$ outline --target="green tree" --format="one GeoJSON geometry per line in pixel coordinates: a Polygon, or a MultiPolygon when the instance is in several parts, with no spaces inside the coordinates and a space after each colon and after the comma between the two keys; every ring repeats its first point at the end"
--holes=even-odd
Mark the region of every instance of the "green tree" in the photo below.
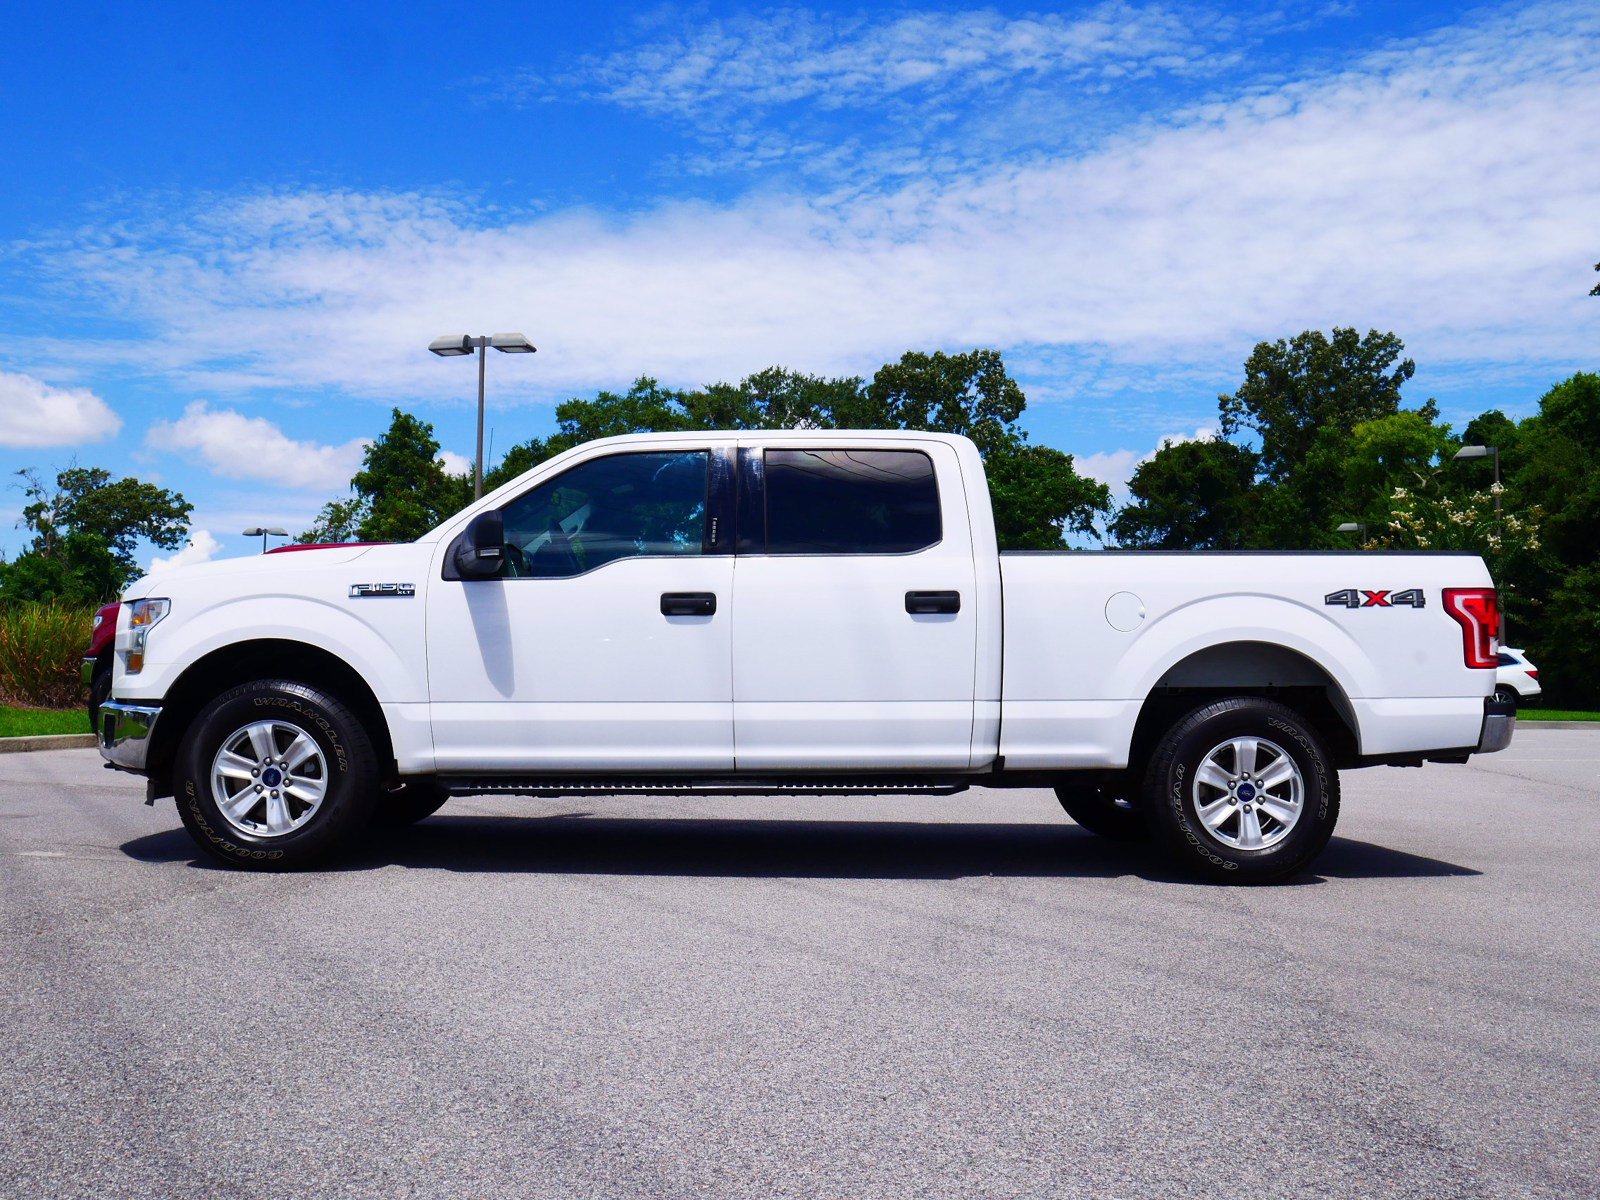
{"type": "Polygon", "coordinates": [[[180,494],[131,477],[118,479],[105,469],[73,466],[59,472],[50,484],[32,470],[20,470],[26,502],[22,512],[23,523],[34,535],[24,553],[4,568],[0,597],[11,599],[61,599],[85,604],[113,597],[140,573],[134,553],[141,540],[169,550],[181,547],[187,538],[192,507],[180,494]]]}
{"type": "MultiPolygon", "coordinates": [[[[1227,439],[1248,432],[1260,436],[1260,480],[1251,543],[1272,549],[1331,546],[1331,527],[1345,516],[1338,511],[1349,502],[1344,485],[1347,451],[1356,426],[1400,412],[1401,387],[1415,372],[1414,362],[1401,357],[1405,346],[1395,334],[1335,327],[1331,335],[1308,329],[1291,339],[1259,343],[1245,363],[1245,380],[1236,392],[1218,397],[1222,433],[1227,439]]],[[[1430,424],[1438,415],[1431,399],[1417,412],[1430,424]]]]}
{"type": "Polygon", "coordinates": [[[1145,549],[1238,549],[1245,546],[1258,459],[1252,450],[1218,439],[1178,442],[1167,440],[1152,458],[1137,466],[1130,484],[1130,502],[1120,509],[1110,526],[1111,535],[1123,546],[1145,549]]]}
{"type": "Polygon", "coordinates": [[[351,480],[352,497],[326,503],[312,528],[299,535],[298,542],[349,541],[399,542],[415,540],[464,507],[472,497],[471,477],[450,474],[439,460],[440,447],[431,424],[393,408],[390,427],[364,449],[363,466],[351,480]]]}
{"type": "Polygon", "coordinates": [[[328,501],[323,507],[311,527],[297,536],[295,540],[303,544],[342,543],[360,541],[360,528],[368,513],[368,507],[364,499],[358,496],[343,500],[328,501]]]}
{"type": "Polygon", "coordinates": [[[1600,393],[1600,374],[1578,373],[1547,391],[1540,401],[1537,414],[1523,421],[1517,433],[1515,459],[1502,452],[1502,462],[1510,477],[1510,491],[1516,502],[1541,504],[1546,512],[1545,541],[1555,558],[1564,567],[1575,568],[1600,559],[1600,393]]]}

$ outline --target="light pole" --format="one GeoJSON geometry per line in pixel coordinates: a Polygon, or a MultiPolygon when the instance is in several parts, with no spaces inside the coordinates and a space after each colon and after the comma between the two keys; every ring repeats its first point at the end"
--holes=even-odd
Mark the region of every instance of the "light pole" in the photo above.
{"type": "Polygon", "coordinates": [[[1503,536],[1501,517],[1500,461],[1498,446],[1464,445],[1452,456],[1455,461],[1476,459],[1493,456],[1494,484],[1493,489],[1497,529],[1497,536],[1503,536]]]}
{"type": "MultiPolygon", "coordinates": [[[[1479,459],[1492,456],[1494,465],[1493,490],[1497,538],[1503,550],[1504,540],[1500,478],[1500,454],[1497,446],[1475,445],[1463,445],[1453,456],[1454,461],[1479,459]]],[[[1507,622],[1505,610],[1502,606],[1499,615],[1499,632],[1501,645],[1507,644],[1507,622]]]]}
{"type": "Polygon", "coordinates": [[[271,536],[288,537],[287,532],[283,529],[275,527],[251,527],[242,531],[242,536],[262,536],[262,554],[267,551],[267,538],[271,536]]]}
{"type": "Polygon", "coordinates": [[[1346,533],[1359,533],[1363,549],[1367,539],[1367,524],[1363,522],[1345,522],[1336,526],[1335,532],[1346,533]]]}
{"type": "Polygon", "coordinates": [[[533,353],[537,350],[522,333],[499,333],[487,336],[456,334],[436,338],[428,347],[431,352],[442,357],[464,356],[476,352],[478,356],[478,399],[476,449],[474,475],[474,499],[481,498],[483,474],[483,438],[485,407],[485,380],[486,352],[489,346],[506,353],[533,353]]]}

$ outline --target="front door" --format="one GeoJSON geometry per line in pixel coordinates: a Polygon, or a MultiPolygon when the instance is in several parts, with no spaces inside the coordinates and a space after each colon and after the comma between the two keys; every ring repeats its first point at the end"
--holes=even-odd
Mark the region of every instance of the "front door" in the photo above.
{"type": "Polygon", "coordinates": [[[966,769],[972,760],[976,634],[981,616],[969,523],[954,449],[944,443],[872,445],[869,434],[860,447],[840,448],[838,441],[743,448],[740,458],[739,555],[735,571],[733,636],[736,757],[740,771],[800,769],[815,771],[966,769]]]}
{"type": "Polygon", "coordinates": [[[734,558],[716,543],[715,523],[708,522],[714,452],[704,446],[669,444],[660,449],[596,454],[573,465],[502,505],[507,549],[501,576],[486,580],[434,578],[428,589],[428,646],[431,716],[439,771],[629,771],[730,770],[733,766],[730,606],[734,558]]]}

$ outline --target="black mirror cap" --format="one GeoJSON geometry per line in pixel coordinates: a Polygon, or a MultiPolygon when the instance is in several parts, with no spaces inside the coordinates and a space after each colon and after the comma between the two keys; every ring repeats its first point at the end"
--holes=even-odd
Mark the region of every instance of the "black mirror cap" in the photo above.
{"type": "Polygon", "coordinates": [[[462,578],[467,579],[491,578],[500,575],[504,556],[504,525],[502,513],[497,509],[477,514],[458,543],[455,555],[455,564],[462,578]]]}

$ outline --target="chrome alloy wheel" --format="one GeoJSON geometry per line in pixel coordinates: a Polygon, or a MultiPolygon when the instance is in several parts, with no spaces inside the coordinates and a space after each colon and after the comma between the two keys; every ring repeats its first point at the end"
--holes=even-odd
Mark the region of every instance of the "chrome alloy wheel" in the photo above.
{"type": "Polygon", "coordinates": [[[1214,748],[1201,761],[1194,777],[1192,796],[1195,814],[1210,835],[1227,847],[1244,850],[1264,849],[1279,843],[1293,830],[1304,810],[1306,791],[1302,772],[1288,753],[1274,742],[1254,737],[1237,737],[1214,748]]]}
{"type": "Polygon", "coordinates": [[[329,782],[327,762],[317,742],[299,726],[281,721],[261,721],[242,727],[224,739],[213,760],[211,775],[212,796],[224,819],[237,831],[258,838],[279,837],[301,827],[316,813],[326,795],[329,782]]]}

